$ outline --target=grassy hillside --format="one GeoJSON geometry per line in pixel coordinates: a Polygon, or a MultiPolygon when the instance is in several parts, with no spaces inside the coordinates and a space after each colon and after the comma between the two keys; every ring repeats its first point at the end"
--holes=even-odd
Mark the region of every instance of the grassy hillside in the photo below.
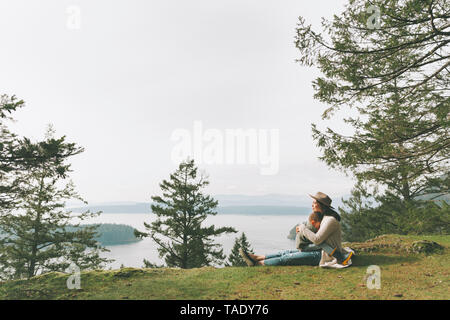
{"type": "Polygon", "coordinates": [[[450,299],[449,277],[450,267],[449,251],[450,236],[408,236],[386,235],[361,243],[346,244],[355,249],[357,253],[352,266],[346,269],[338,270],[307,266],[263,267],[239,267],[217,268],[209,267],[185,270],[171,268],[153,269],[139,269],[129,268],[107,271],[99,270],[81,273],[81,290],[68,290],[66,286],[68,275],[60,273],[51,273],[25,280],[0,283],[0,299],[195,299],[344,299],[450,299]],[[378,265],[381,269],[381,289],[367,289],[366,284],[366,270],[369,265],[378,265]],[[428,250],[427,243],[422,240],[438,242],[442,248],[428,250]]]}

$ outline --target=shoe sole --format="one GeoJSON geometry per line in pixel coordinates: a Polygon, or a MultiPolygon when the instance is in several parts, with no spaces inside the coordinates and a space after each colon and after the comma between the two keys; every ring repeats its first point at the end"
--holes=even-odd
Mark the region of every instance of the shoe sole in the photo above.
{"type": "Polygon", "coordinates": [[[239,252],[241,256],[244,260],[248,266],[254,266],[255,264],[251,258],[242,250],[242,247],[241,249],[240,247],[239,252]]]}

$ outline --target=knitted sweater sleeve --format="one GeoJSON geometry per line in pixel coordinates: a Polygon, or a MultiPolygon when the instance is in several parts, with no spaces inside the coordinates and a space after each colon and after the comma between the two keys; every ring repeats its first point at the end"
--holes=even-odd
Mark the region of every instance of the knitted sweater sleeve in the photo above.
{"type": "Polygon", "coordinates": [[[324,217],[324,218],[317,233],[315,233],[311,231],[306,228],[302,228],[303,235],[316,245],[318,245],[327,240],[329,236],[333,234],[339,227],[339,223],[335,218],[331,217],[324,217]]]}

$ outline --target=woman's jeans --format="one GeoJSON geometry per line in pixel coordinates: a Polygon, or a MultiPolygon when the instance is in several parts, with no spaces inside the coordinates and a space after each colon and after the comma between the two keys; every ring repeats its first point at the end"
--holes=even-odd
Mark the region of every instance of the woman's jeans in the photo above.
{"type": "Polygon", "coordinates": [[[281,251],[277,253],[273,254],[268,254],[264,260],[264,264],[268,266],[293,265],[311,265],[318,266],[321,259],[321,252],[319,247],[319,250],[309,251],[300,251],[297,249],[281,251]]]}

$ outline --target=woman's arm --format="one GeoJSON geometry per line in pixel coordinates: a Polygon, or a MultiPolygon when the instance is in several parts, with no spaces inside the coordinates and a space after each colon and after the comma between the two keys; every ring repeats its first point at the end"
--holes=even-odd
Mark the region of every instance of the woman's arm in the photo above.
{"type": "Polygon", "coordinates": [[[319,229],[317,233],[315,233],[311,231],[302,225],[300,227],[300,232],[302,232],[305,237],[315,244],[318,245],[327,240],[327,238],[339,228],[339,223],[335,218],[331,217],[323,220],[319,229]]]}

